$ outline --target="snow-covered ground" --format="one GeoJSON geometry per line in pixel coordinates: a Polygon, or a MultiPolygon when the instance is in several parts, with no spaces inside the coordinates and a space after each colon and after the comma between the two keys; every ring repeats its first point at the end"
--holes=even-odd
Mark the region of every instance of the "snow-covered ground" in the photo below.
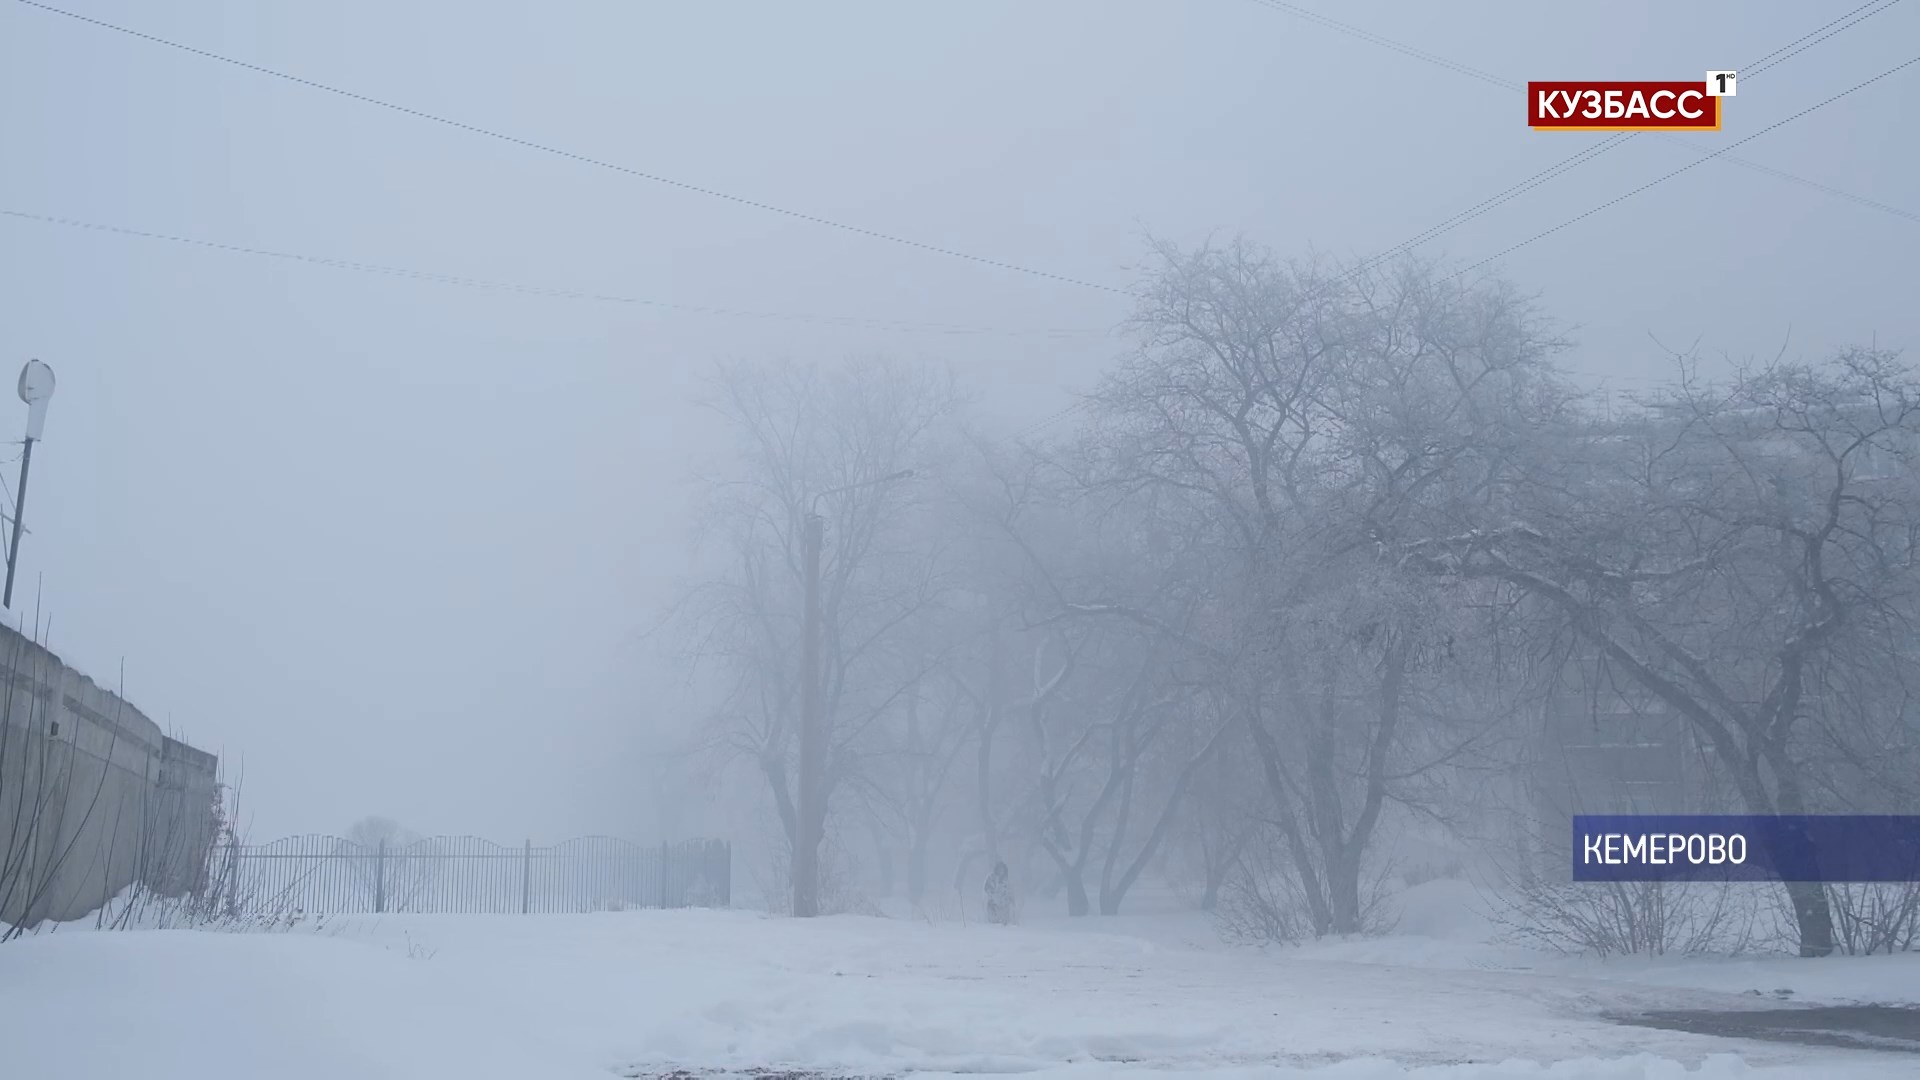
{"type": "Polygon", "coordinates": [[[674,911],[558,916],[402,916],[349,918],[283,933],[59,931],[0,946],[0,1074],[11,1080],[597,1080],[680,1068],[812,1067],[868,1074],[1017,1072],[1042,1076],[1302,1076],[1325,1080],[1522,1080],[1660,1080],[1667,1077],[1866,1080],[1920,1075],[1920,1057],[1728,1040],[1615,1025],[1601,1015],[1618,1009],[1756,1007],[1791,989],[1795,1000],[1920,1001],[1920,955],[1870,959],[1594,962],[1524,953],[1479,942],[1470,921],[1430,917],[1387,939],[1269,951],[1220,947],[1199,919],[1170,913],[1105,920],[1040,920],[1015,928],[848,916],[801,922],[741,912],[674,911]]]}

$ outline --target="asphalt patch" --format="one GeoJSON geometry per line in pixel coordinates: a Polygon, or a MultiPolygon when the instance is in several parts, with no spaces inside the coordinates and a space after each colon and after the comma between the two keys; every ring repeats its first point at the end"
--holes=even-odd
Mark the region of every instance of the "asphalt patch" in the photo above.
{"type": "Polygon", "coordinates": [[[1748,1010],[1664,1010],[1609,1017],[1620,1024],[1708,1035],[1804,1045],[1920,1054],[1920,1006],[1847,1005],[1748,1010]]]}

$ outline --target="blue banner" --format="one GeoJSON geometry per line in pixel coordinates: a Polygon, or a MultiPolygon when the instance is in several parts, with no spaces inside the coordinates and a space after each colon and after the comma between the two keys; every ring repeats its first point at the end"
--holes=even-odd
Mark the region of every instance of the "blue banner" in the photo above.
{"type": "Polygon", "coordinates": [[[1572,825],[1572,877],[1575,882],[1744,881],[1859,883],[1920,881],[1920,816],[1578,815],[1572,825]]]}

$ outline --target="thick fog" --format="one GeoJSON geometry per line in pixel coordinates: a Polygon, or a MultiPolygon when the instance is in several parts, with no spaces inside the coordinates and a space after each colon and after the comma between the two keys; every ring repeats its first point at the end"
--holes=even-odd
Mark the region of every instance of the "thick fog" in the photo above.
{"type": "MultiPolygon", "coordinates": [[[[716,697],[687,671],[668,606],[729,559],[693,527],[738,438],[700,399],[717,364],[823,364],[875,357],[951,368],[973,428],[1006,437],[1075,402],[1138,346],[1123,328],[1159,238],[1185,250],[1240,235],[1283,258],[1353,260],[1400,245],[1566,157],[1591,136],[1526,131],[1520,94],[1261,3],[1092,0],[822,3],[534,4],[369,0],[322,4],[66,0],[79,14],[606,163],[599,165],[435,123],[13,2],[0,5],[0,211],[0,281],[0,360],[44,359],[60,380],[33,466],[17,606],[66,660],[113,685],[168,729],[222,756],[255,838],[341,830],[372,814],[420,831],[548,841],[591,832],[643,838],[754,828],[765,808],[718,815],[683,798],[710,758],[673,758],[716,697]]],[[[1714,160],[1504,256],[1493,266],[1571,341],[1550,359],[1580,387],[1641,391],[1673,375],[1672,349],[1697,349],[1704,375],[1726,375],[1729,359],[1820,359],[1847,345],[1911,346],[1920,336],[1911,212],[1920,210],[1920,85],[1910,69],[1732,151],[1764,170],[1714,160]]],[[[1855,5],[1790,3],[1538,5],[1316,4],[1344,21],[1500,79],[1679,78],[1749,64],[1855,5]]],[[[1684,144],[1719,149],[1908,59],[1920,34],[1920,5],[1902,5],[1743,82],[1717,136],[1640,137],[1432,239],[1418,250],[1453,269],[1485,259],[1698,158],[1684,144]]],[[[764,801],[751,771],[726,790],[764,801]]]]}

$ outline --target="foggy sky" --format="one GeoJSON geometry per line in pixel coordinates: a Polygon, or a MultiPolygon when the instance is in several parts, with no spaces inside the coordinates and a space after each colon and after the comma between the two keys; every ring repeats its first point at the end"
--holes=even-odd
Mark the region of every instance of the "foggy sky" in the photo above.
{"type": "MultiPolygon", "coordinates": [[[[950,361],[989,412],[1026,424],[1070,403],[1118,352],[1126,299],[868,239],[446,129],[0,1],[0,208],[415,270],[696,305],[1084,335],[908,333],[536,297],[307,266],[0,218],[0,375],[37,356],[60,378],[32,478],[19,593],[51,619],[52,648],[111,686],[124,658],[128,697],[159,722],[241,767],[256,839],[389,814],[422,831],[550,840],[590,831],[649,838],[656,808],[639,773],[649,738],[682,707],[641,631],[690,567],[688,478],[719,445],[711,418],[687,404],[714,359],[886,352],[950,361]]],[[[1519,96],[1243,0],[947,0],[923,3],[479,3],[468,0],[343,0],[332,3],[64,0],[74,11],[724,192],[1059,274],[1125,287],[1148,233],[1187,243],[1241,231],[1283,253],[1369,254],[1408,239],[1602,136],[1527,131],[1519,96]]],[[[1639,387],[1669,370],[1649,336],[1719,356],[1817,355],[1854,340],[1910,346],[1919,334],[1913,223],[1757,172],[1713,162],[1507,257],[1500,267],[1575,334],[1565,368],[1639,387]]],[[[1851,2],[1543,5],[1315,2],[1313,9],[1507,79],[1684,78],[1745,65],[1857,5],[1851,2]]],[[[1910,210],[1920,210],[1920,69],[1910,69],[1735,151],[1742,157],[1910,210]]],[[[1739,138],[1910,57],[1920,39],[1920,5],[1902,5],[1743,84],[1710,147],[1739,138]]],[[[1669,141],[1645,136],[1449,234],[1422,252],[1473,262],[1694,159],[1669,141]]],[[[25,408],[0,402],[0,437],[17,439],[25,408]]]]}

